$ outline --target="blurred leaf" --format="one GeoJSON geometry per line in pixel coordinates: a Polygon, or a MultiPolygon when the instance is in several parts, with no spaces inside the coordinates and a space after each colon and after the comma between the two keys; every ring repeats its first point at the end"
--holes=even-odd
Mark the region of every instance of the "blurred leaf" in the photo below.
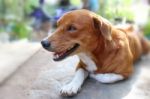
{"type": "Polygon", "coordinates": [[[25,23],[21,22],[17,22],[19,23],[16,23],[12,30],[13,34],[16,38],[27,38],[29,35],[30,31],[25,23]]]}
{"type": "Polygon", "coordinates": [[[29,14],[30,13],[31,13],[33,9],[32,10],[33,5],[34,7],[38,7],[39,5],[39,4],[38,0],[26,0],[26,2],[24,2],[24,6],[25,12],[29,14]]]}
{"type": "Polygon", "coordinates": [[[150,20],[148,20],[147,23],[143,28],[144,33],[146,36],[150,36],[150,20]]]}
{"type": "Polygon", "coordinates": [[[100,8],[99,12],[103,17],[107,17],[106,18],[111,20],[117,17],[121,17],[124,18],[124,17],[128,20],[132,20],[134,19],[134,15],[131,10],[130,7],[130,6],[132,2],[132,0],[110,0],[112,1],[108,0],[101,0],[100,3],[100,8]]]}

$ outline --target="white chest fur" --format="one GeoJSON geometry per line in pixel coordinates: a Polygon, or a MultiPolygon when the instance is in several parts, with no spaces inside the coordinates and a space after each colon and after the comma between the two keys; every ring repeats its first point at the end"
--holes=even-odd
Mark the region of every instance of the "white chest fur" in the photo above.
{"type": "Polygon", "coordinates": [[[82,63],[83,61],[85,65],[86,63],[86,68],[89,72],[93,72],[98,69],[97,68],[97,67],[95,63],[91,58],[90,56],[85,53],[81,53],[78,55],[79,57],[82,61],[82,63]]]}

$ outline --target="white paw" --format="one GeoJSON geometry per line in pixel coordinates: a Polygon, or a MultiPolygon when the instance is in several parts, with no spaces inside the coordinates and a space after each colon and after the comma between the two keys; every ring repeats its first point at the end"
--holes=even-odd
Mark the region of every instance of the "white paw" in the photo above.
{"type": "Polygon", "coordinates": [[[60,94],[63,96],[73,96],[73,95],[77,94],[78,90],[79,91],[81,87],[75,85],[71,83],[69,84],[68,84],[62,87],[60,91],[60,94]]]}

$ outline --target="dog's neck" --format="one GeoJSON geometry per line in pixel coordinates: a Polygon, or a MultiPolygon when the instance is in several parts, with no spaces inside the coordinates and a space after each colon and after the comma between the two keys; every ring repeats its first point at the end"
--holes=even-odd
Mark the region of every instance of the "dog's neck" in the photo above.
{"type": "Polygon", "coordinates": [[[90,53],[91,57],[92,55],[92,59],[94,59],[95,63],[99,65],[102,65],[105,60],[109,55],[109,54],[115,50],[116,48],[115,42],[113,40],[111,41],[104,40],[99,42],[98,43],[96,49],[91,52],[90,53]]]}
{"type": "Polygon", "coordinates": [[[104,66],[103,65],[103,64],[108,57],[110,53],[114,52],[115,48],[116,50],[115,43],[112,39],[112,41],[105,40],[102,36],[97,36],[95,39],[94,44],[93,42],[92,48],[95,48],[92,50],[88,50],[90,51],[86,50],[84,53],[80,53],[79,56],[79,57],[87,66],[87,70],[90,72],[95,71],[98,65],[98,67],[104,66]]]}

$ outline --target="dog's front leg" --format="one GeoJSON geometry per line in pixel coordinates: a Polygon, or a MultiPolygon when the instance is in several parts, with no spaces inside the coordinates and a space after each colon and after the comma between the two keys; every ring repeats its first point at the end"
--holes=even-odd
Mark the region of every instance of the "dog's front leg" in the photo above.
{"type": "MultiPolygon", "coordinates": [[[[74,76],[74,77],[70,83],[66,85],[61,88],[60,93],[62,96],[72,96],[76,94],[77,94],[77,93],[80,89],[84,81],[87,77],[88,76],[88,72],[86,71],[82,68],[81,67],[83,66],[78,66],[78,67],[74,76]]],[[[81,65],[81,63],[78,64],[81,65]]]]}

